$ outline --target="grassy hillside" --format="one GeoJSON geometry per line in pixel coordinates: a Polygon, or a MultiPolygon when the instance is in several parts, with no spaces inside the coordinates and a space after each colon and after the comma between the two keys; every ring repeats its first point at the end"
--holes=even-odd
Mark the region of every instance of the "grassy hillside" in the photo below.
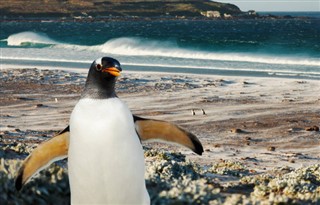
{"type": "Polygon", "coordinates": [[[163,15],[180,16],[200,16],[200,11],[217,10],[223,13],[236,14],[241,13],[240,9],[234,5],[215,2],[207,0],[144,0],[92,0],[94,1],[86,0],[32,0],[28,1],[24,0],[2,0],[0,7],[1,16],[21,16],[25,17],[36,16],[75,16],[82,15],[85,13],[92,16],[107,16],[111,15],[116,16],[159,16],[163,15]]]}

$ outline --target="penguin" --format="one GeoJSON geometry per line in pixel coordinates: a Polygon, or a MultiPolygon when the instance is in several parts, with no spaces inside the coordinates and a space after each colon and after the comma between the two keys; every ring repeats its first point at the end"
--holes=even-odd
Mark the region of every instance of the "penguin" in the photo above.
{"type": "MultiPolygon", "coordinates": [[[[203,147],[200,141],[195,135],[172,123],[164,121],[144,118],[131,114],[126,105],[120,101],[115,93],[114,88],[115,81],[121,70],[120,63],[115,59],[104,57],[93,62],[90,68],[84,92],[79,102],[76,107],[85,107],[81,104],[88,101],[89,103],[98,102],[102,102],[110,100],[114,103],[117,101],[125,108],[127,118],[122,118],[116,123],[115,127],[110,127],[108,123],[102,126],[108,131],[99,133],[106,138],[111,131],[116,128],[123,129],[120,122],[127,122],[123,119],[132,119],[128,120],[134,123],[134,131],[130,139],[134,141],[137,152],[141,152],[142,148],[136,144],[136,141],[159,141],[181,145],[190,149],[200,156],[203,152],[203,147]],[[107,76],[110,82],[105,82],[103,76],[107,76]]],[[[51,139],[40,144],[24,161],[18,172],[15,182],[16,189],[20,191],[23,186],[27,182],[40,171],[44,169],[52,163],[58,160],[63,159],[68,157],[68,153],[70,148],[70,136],[71,124],[51,139]]],[[[108,140],[100,142],[98,146],[102,145],[106,149],[113,146],[108,140]]],[[[100,153],[99,157],[107,158],[117,153],[100,153]]],[[[84,137],[85,134],[78,133],[84,138],[90,140],[93,133],[86,133],[87,137],[84,137]]],[[[78,140],[77,132],[73,132],[73,141],[75,145],[78,140]]],[[[106,113],[111,104],[102,109],[101,113],[106,113]]],[[[93,124],[92,126],[96,127],[98,122],[87,122],[93,124]]],[[[78,117],[73,116],[73,122],[77,122],[78,117]]],[[[145,201],[148,201],[148,197],[145,195],[145,201]]],[[[131,129],[132,133],[132,123],[130,126],[127,124],[131,129]]],[[[111,163],[105,166],[111,167],[111,163]]],[[[145,189],[144,187],[144,194],[147,195],[145,189]]],[[[95,128],[93,132],[98,132],[95,128]]],[[[127,147],[129,143],[124,143],[127,147]]],[[[110,116],[105,117],[112,117],[115,113],[110,116]]],[[[82,117],[78,119],[84,119],[82,117]]]]}
{"type": "Polygon", "coordinates": [[[116,96],[115,89],[116,80],[122,70],[119,61],[109,57],[104,57],[94,61],[90,67],[85,87],[80,100],[75,106],[70,117],[70,134],[68,156],[68,171],[71,196],[71,204],[150,204],[150,198],[147,191],[144,178],[145,172],[145,166],[143,149],[136,131],[132,114],[127,105],[116,96]]]}

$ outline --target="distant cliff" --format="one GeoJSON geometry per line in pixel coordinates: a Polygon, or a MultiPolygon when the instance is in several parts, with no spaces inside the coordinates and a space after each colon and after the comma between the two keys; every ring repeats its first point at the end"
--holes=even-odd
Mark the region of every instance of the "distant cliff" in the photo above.
{"type": "Polygon", "coordinates": [[[101,16],[129,16],[148,17],[171,16],[181,16],[192,17],[201,16],[201,12],[212,11],[218,11],[222,14],[226,13],[227,14],[236,15],[241,13],[241,11],[236,5],[222,3],[206,0],[163,0],[165,1],[157,0],[108,0],[110,1],[102,0],[33,0],[29,1],[21,0],[2,0],[0,7],[0,13],[1,17],[7,16],[8,17],[61,17],[84,16],[90,16],[94,17],[101,16]]]}

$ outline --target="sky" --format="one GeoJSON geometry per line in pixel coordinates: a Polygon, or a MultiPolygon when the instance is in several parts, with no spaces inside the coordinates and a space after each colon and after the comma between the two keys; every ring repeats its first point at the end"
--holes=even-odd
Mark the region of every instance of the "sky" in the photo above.
{"type": "Polygon", "coordinates": [[[320,0],[213,0],[219,2],[235,4],[236,5],[243,11],[253,10],[258,11],[316,11],[320,12],[320,0]]]}

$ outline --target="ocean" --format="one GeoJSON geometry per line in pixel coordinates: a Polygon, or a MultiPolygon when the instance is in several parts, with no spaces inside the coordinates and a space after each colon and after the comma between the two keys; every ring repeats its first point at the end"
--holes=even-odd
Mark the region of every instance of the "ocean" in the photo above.
{"type": "Polygon", "coordinates": [[[0,44],[1,52],[1,67],[32,67],[82,69],[88,69],[93,60],[102,56],[110,56],[119,60],[125,70],[134,71],[146,71],[203,74],[210,75],[222,75],[268,77],[275,77],[320,79],[320,18],[318,14],[312,14],[313,18],[277,19],[271,19],[215,20],[179,20],[129,21],[61,22],[48,20],[40,22],[17,21],[13,22],[1,22],[0,44]]]}

